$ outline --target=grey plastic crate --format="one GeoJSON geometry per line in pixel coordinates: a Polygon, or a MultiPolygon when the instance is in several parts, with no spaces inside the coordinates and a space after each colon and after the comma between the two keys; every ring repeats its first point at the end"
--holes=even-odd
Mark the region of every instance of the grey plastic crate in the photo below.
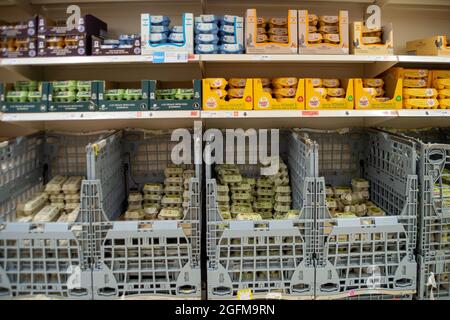
{"type": "MultiPolygon", "coordinates": [[[[212,175],[212,165],[206,165],[207,261],[207,288],[208,299],[235,299],[249,291],[255,299],[277,298],[290,299],[312,299],[314,295],[314,275],[313,254],[314,196],[313,157],[315,145],[298,134],[291,132],[284,132],[280,136],[280,154],[288,166],[293,200],[293,208],[300,210],[301,215],[295,220],[230,221],[223,220],[219,212],[217,201],[216,180],[212,175]]],[[[240,165],[240,171],[248,176],[256,176],[259,172],[258,165],[240,165]]],[[[234,152],[245,152],[251,147],[246,139],[246,149],[234,152]]]]}
{"type": "Polygon", "coordinates": [[[383,295],[412,297],[416,289],[416,265],[414,253],[417,233],[417,179],[415,161],[416,156],[415,145],[409,140],[396,135],[374,130],[357,130],[328,132],[312,131],[308,133],[309,137],[317,142],[318,148],[317,152],[318,162],[316,185],[316,235],[315,239],[316,283],[316,298],[321,299],[342,299],[358,296],[369,299],[381,299],[383,295]],[[371,201],[386,212],[386,217],[339,218],[332,218],[326,204],[325,183],[350,186],[352,178],[364,178],[369,181],[371,201]]]}
{"type": "Polygon", "coordinates": [[[86,157],[85,146],[99,137],[102,133],[82,134],[75,134],[56,132],[42,132],[27,136],[15,138],[2,143],[0,147],[1,166],[0,181],[0,298],[20,298],[26,296],[51,298],[91,299],[91,275],[87,250],[88,217],[85,204],[81,204],[80,212],[77,223],[14,223],[17,203],[29,199],[36,191],[42,191],[43,185],[55,175],[86,175],[86,157]]]}
{"type": "Polygon", "coordinates": [[[435,129],[409,130],[402,130],[401,133],[407,137],[415,140],[417,146],[418,160],[419,194],[419,232],[418,251],[420,256],[418,260],[419,266],[419,282],[418,295],[420,299],[450,299],[448,280],[450,257],[450,137],[448,129],[434,128],[435,129]],[[436,289],[427,284],[432,276],[433,272],[436,289]],[[433,296],[430,294],[433,288],[433,296]]]}
{"type": "MultiPolygon", "coordinates": [[[[115,221],[124,212],[127,195],[130,189],[142,187],[146,182],[164,182],[164,170],[171,161],[172,148],[177,142],[171,140],[170,132],[155,132],[137,129],[126,129],[88,146],[89,167],[88,171],[89,187],[81,196],[91,203],[93,269],[93,289],[94,299],[134,298],[145,299],[199,299],[201,295],[200,257],[201,165],[189,165],[196,171],[196,176],[189,181],[190,203],[183,220],[174,221],[151,220],[147,221],[115,221]]],[[[201,148],[197,145],[202,141],[194,138],[192,155],[201,148]]]]}
{"type": "Polygon", "coordinates": [[[419,255],[418,257],[419,265],[419,281],[420,283],[418,291],[419,300],[420,299],[450,300],[450,255],[437,256],[425,258],[419,255]]]}

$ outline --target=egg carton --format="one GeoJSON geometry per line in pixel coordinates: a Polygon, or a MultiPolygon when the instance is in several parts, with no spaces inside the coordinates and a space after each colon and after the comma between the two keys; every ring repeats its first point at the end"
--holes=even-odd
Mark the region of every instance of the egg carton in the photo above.
{"type": "Polygon", "coordinates": [[[16,81],[14,84],[14,90],[19,91],[26,91],[30,92],[34,91],[38,91],[39,86],[39,82],[35,81],[16,81]]]}
{"type": "Polygon", "coordinates": [[[143,188],[143,193],[146,194],[150,194],[154,193],[155,194],[159,194],[163,192],[163,185],[159,183],[146,183],[143,188]]]}
{"type": "Polygon", "coordinates": [[[66,195],[79,193],[81,187],[81,183],[83,179],[83,177],[79,176],[70,176],[63,184],[61,189],[66,195]]]}
{"type": "Polygon", "coordinates": [[[158,215],[158,219],[163,220],[179,220],[183,218],[183,213],[181,208],[163,208],[158,215]]]}
{"type": "Polygon", "coordinates": [[[160,202],[162,199],[163,198],[162,193],[144,193],[143,198],[144,201],[153,202],[160,202]]]}
{"type": "Polygon", "coordinates": [[[33,222],[51,222],[56,221],[60,213],[60,209],[58,206],[54,205],[47,205],[38,212],[33,218],[33,222]]]}
{"type": "Polygon", "coordinates": [[[59,92],[65,92],[69,91],[73,92],[77,90],[78,86],[78,82],[74,80],[71,80],[67,81],[56,81],[52,82],[52,86],[53,90],[54,93],[59,92]]]}
{"type": "Polygon", "coordinates": [[[66,177],[58,175],[54,177],[53,177],[47,184],[44,189],[47,194],[53,195],[58,194],[62,191],[62,187],[64,183],[67,179],[67,177],[66,177]]]}

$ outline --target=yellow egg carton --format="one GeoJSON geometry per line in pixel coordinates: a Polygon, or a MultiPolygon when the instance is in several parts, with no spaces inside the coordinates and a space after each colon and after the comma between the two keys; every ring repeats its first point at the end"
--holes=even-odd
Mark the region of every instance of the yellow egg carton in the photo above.
{"type": "Polygon", "coordinates": [[[450,56],[450,42],[447,37],[448,36],[442,35],[437,35],[423,39],[412,41],[407,42],[406,47],[408,54],[419,55],[447,56],[450,56]]]}
{"type": "Polygon", "coordinates": [[[433,87],[439,90],[446,89],[450,89],[450,76],[449,78],[437,79],[433,80],[433,87]]]}
{"type": "Polygon", "coordinates": [[[377,29],[368,29],[365,25],[363,21],[354,21],[350,27],[350,42],[351,44],[350,53],[357,55],[394,55],[393,30],[392,23],[388,23],[377,29]]]}
{"type": "Polygon", "coordinates": [[[396,79],[392,77],[386,77],[386,79],[382,78],[376,78],[364,79],[358,78],[354,79],[355,103],[355,109],[370,109],[375,110],[398,109],[402,109],[402,83],[403,79],[396,79]],[[380,97],[386,93],[387,97],[380,97]]]}
{"type": "Polygon", "coordinates": [[[429,99],[419,98],[415,98],[413,99],[404,99],[404,108],[409,109],[437,109],[439,106],[439,101],[436,99],[431,98],[429,99]]]}
{"type": "Polygon", "coordinates": [[[403,91],[403,97],[404,99],[408,99],[419,98],[417,99],[424,98],[436,98],[438,94],[437,90],[433,88],[404,88],[403,91]]]}
{"type": "Polygon", "coordinates": [[[438,99],[440,109],[450,109],[450,98],[446,98],[448,99],[438,99]]]}
{"type": "Polygon", "coordinates": [[[207,78],[202,80],[202,100],[203,110],[253,110],[253,79],[249,78],[245,79],[239,78],[228,79],[220,78],[207,78]]]}
{"type": "Polygon", "coordinates": [[[285,77],[287,78],[280,78],[272,79],[272,86],[277,88],[272,89],[270,93],[267,87],[266,79],[257,78],[253,79],[254,95],[254,110],[300,110],[305,108],[305,90],[304,79],[292,78],[285,77]],[[275,98],[272,96],[275,95],[275,98]]]}
{"type": "Polygon", "coordinates": [[[349,54],[349,38],[348,27],[349,20],[348,15],[348,11],[340,10],[338,15],[324,16],[318,16],[307,11],[309,10],[298,10],[298,33],[299,39],[298,43],[299,49],[299,54],[349,54]]]}
{"type": "Polygon", "coordinates": [[[354,86],[353,79],[339,79],[340,88],[328,88],[318,87],[318,85],[327,86],[334,86],[337,82],[333,79],[327,79],[307,78],[305,80],[305,94],[306,98],[305,105],[305,109],[309,110],[328,109],[353,109],[354,105],[354,86]],[[333,97],[332,94],[339,95],[338,97],[333,97]],[[345,96],[340,96],[340,95],[345,92],[345,96]]]}
{"type": "Polygon", "coordinates": [[[442,89],[438,91],[439,94],[438,95],[440,99],[449,99],[450,97],[450,89],[442,89]]]}

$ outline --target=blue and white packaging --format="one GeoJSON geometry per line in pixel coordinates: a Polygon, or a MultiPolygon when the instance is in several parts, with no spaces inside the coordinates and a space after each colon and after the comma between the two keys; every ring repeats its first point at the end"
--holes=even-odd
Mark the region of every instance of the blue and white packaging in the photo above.
{"type": "Polygon", "coordinates": [[[215,34],[197,34],[195,37],[195,43],[198,44],[218,44],[219,42],[219,37],[215,34]]]}
{"type": "MultiPolygon", "coordinates": [[[[170,21],[168,17],[153,15],[149,13],[143,13],[141,16],[141,34],[142,44],[141,42],[142,55],[153,55],[154,52],[171,52],[175,51],[180,52],[185,52],[192,55],[194,51],[194,17],[192,13],[182,13],[181,25],[174,27],[171,29],[169,25],[170,21]],[[169,33],[165,32],[160,32],[158,36],[153,36],[151,30],[155,25],[151,22],[156,22],[158,26],[168,27],[169,33]],[[169,38],[169,42],[154,42],[159,38],[163,38],[162,34],[166,35],[166,38],[169,38]],[[175,32],[171,32],[175,27],[175,32]]],[[[161,30],[168,30],[166,29],[158,29],[161,30]]]]}
{"type": "Polygon", "coordinates": [[[224,44],[219,46],[219,51],[220,53],[229,54],[238,54],[243,53],[243,46],[239,44],[224,44]]]}
{"type": "Polygon", "coordinates": [[[165,33],[151,33],[150,36],[150,42],[153,43],[165,43],[167,40],[167,34],[165,33]]]}
{"type": "Polygon", "coordinates": [[[209,14],[204,14],[206,15],[202,15],[195,17],[195,23],[215,23],[217,24],[221,19],[221,17],[215,15],[209,14]]]}
{"type": "Polygon", "coordinates": [[[230,15],[224,15],[224,16],[220,18],[220,21],[221,25],[233,25],[238,22],[239,19],[243,19],[241,17],[230,15]]]}
{"type": "Polygon", "coordinates": [[[223,35],[221,38],[221,42],[224,44],[233,44],[237,43],[237,37],[233,35],[223,35]]]}
{"type": "Polygon", "coordinates": [[[220,29],[220,33],[226,35],[234,35],[235,33],[235,26],[233,25],[221,25],[219,31],[220,29]]]}
{"type": "Polygon", "coordinates": [[[218,27],[216,23],[196,23],[195,26],[195,33],[197,34],[201,33],[212,34],[217,34],[218,30],[218,27]]]}
{"type": "Polygon", "coordinates": [[[171,33],[168,38],[169,41],[172,42],[176,43],[180,43],[184,42],[184,34],[182,33],[171,33]]]}
{"type": "Polygon", "coordinates": [[[219,49],[218,45],[212,44],[197,44],[195,48],[195,52],[201,54],[214,54],[218,53],[218,49],[219,49]]]}
{"type": "Polygon", "coordinates": [[[183,33],[183,26],[173,26],[170,31],[173,33],[183,33]]]}
{"type": "Polygon", "coordinates": [[[158,25],[151,25],[150,30],[151,33],[164,33],[168,34],[170,31],[169,27],[168,26],[158,25]]]}

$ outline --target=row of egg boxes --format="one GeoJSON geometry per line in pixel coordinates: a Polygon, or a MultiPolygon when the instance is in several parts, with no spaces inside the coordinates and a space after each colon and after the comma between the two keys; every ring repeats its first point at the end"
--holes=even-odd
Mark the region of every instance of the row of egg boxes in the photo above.
{"type": "Polygon", "coordinates": [[[38,91],[39,86],[40,88],[40,83],[37,81],[15,81],[13,87],[15,91],[24,91],[33,92],[38,91]]]}
{"type": "Polygon", "coordinates": [[[345,89],[341,87],[340,80],[336,78],[326,79],[315,78],[311,80],[315,91],[323,98],[329,99],[330,101],[336,98],[340,99],[345,97],[346,93],[345,89]]]}
{"type": "Polygon", "coordinates": [[[367,26],[363,24],[362,33],[362,41],[364,45],[368,45],[381,44],[382,42],[382,38],[383,32],[381,28],[371,29],[367,28],[367,26]]]}
{"type": "Polygon", "coordinates": [[[79,212],[79,204],[73,209],[69,211],[65,211],[61,210],[60,206],[56,204],[51,204],[45,206],[36,213],[36,214],[28,216],[23,216],[18,218],[16,222],[75,222],[78,216],[79,212]]]}
{"type": "Polygon", "coordinates": [[[441,108],[450,108],[450,78],[438,78],[433,81],[433,85],[438,91],[438,96],[439,104],[441,108]]]}
{"type": "Polygon", "coordinates": [[[320,43],[340,43],[339,16],[318,16],[314,14],[308,14],[309,22],[308,42],[313,44],[320,43]]]}
{"type": "Polygon", "coordinates": [[[78,43],[80,39],[84,39],[84,37],[75,35],[67,35],[65,36],[54,36],[52,37],[46,36],[45,39],[46,48],[51,49],[61,49],[65,48],[70,49],[77,49],[78,47],[78,43]]]}
{"type": "Polygon", "coordinates": [[[272,17],[267,19],[263,17],[257,17],[257,31],[256,42],[261,43],[269,42],[280,43],[288,43],[289,39],[288,34],[288,22],[286,17],[272,17]]]}
{"type": "Polygon", "coordinates": [[[60,195],[62,191],[66,195],[72,195],[79,194],[81,187],[81,183],[84,177],[78,176],[72,176],[68,177],[57,175],[48,182],[45,187],[44,192],[49,195],[60,195]]]}
{"type": "Polygon", "coordinates": [[[124,48],[122,49],[128,48],[132,48],[135,40],[140,38],[140,34],[123,34],[119,35],[118,39],[107,39],[103,40],[103,42],[101,46],[101,49],[111,49],[124,48]]]}
{"type": "Polygon", "coordinates": [[[177,88],[173,89],[157,89],[156,92],[156,99],[161,100],[188,100],[193,99],[194,95],[194,89],[192,88],[177,88]]]}
{"type": "Polygon", "coordinates": [[[213,91],[218,95],[220,99],[226,99],[230,100],[235,99],[242,99],[245,91],[245,87],[247,80],[246,78],[231,78],[227,80],[223,78],[208,78],[208,82],[212,91],[213,91]]]}
{"type": "Polygon", "coordinates": [[[6,93],[6,97],[5,97],[7,102],[38,102],[41,100],[42,94],[40,91],[9,91],[6,93]]]}
{"type": "Polygon", "coordinates": [[[181,208],[172,207],[168,207],[160,209],[156,209],[152,206],[148,206],[143,208],[130,210],[129,208],[124,215],[124,220],[156,220],[154,219],[163,220],[178,220],[183,218],[183,212],[181,208]]]}
{"type": "Polygon", "coordinates": [[[195,53],[202,54],[240,54],[244,53],[244,47],[238,40],[238,36],[236,33],[236,22],[238,19],[243,20],[243,18],[229,15],[225,15],[220,17],[215,15],[201,15],[195,18],[195,29],[194,27],[195,36],[194,40],[195,46],[195,53]]]}
{"type": "Polygon", "coordinates": [[[108,89],[110,90],[106,90],[105,95],[106,100],[114,101],[127,100],[127,101],[140,100],[142,99],[142,90],[140,89],[108,89]]]}
{"type": "Polygon", "coordinates": [[[276,78],[272,79],[266,78],[261,78],[261,83],[263,87],[263,91],[273,95],[271,96],[281,102],[286,98],[294,98],[296,94],[298,82],[298,79],[293,77],[283,77],[281,78],[276,78]]]}
{"type": "Polygon", "coordinates": [[[363,84],[363,89],[364,91],[369,93],[374,99],[380,102],[384,102],[390,100],[390,99],[391,98],[383,96],[385,95],[384,84],[384,80],[381,78],[364,78],[363,80],[362,78],[363,84]]]}
{"type": "Polygon", "coordinates": [[[185,41],[184,36],[184,31],[182,26],[174,26],[170,27],[170,18],[166,16],[151,15],[150,18],[151,27],[150,28],[150,42],[155,44],[160,43],[158,44],[167,43],[182,43],[185,41]]]}
{"type": "Polygon", "coordinates": [[[66,91],[75,92],[90,92],[91,90],[91,81],[84,81],[69,80],[65,81],[56,81],[52,82],[52,88],[53,92],[68,92],[66,91]]]}
{"type": "Polygon", "coordinates": [[[55,102],[85,102],[90,100],[91,98],[91,93],[87,91],[77,91],[79,92],[71,91],[59,91],[54,94],[53,93],[52,100],[55,102]]]}
{"type": "Polygon", "coordinates": [[[442,185],[436,184],[435,185],[433,191],[433,195],[436,199],[442,200],[442,206],[446,207],[450,206],[450,184],[446,183],[443,180],[442,185]]]}
{"type": "Polygon", "coordinates": [[[429,80],[430,74],[429,70],[423,69],[402,69],[403,81],[403,95],[404,107],[409,108],[430,108],[437,107],[439,104],[437,97],[438,94],[436,89],[429,87],[429,80]]]}

